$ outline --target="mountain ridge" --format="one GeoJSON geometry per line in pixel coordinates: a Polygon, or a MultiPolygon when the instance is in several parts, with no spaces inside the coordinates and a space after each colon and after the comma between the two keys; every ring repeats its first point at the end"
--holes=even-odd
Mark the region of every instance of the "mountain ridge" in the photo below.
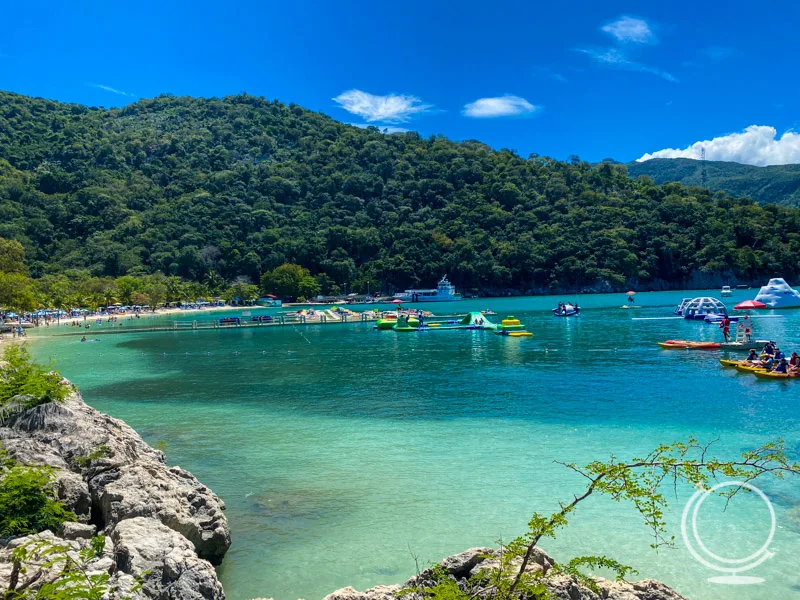
{"type": "Polygon", "coordinates": [[[647,175],[659,184],[675,182],[691,186],[701,186],[703,181],[702,170],[706,170],[706,186],[713,190],[722,190],[732,195],[749,197],[762,204],[773,203],[788,206],[800,206],[800,164],[758,166],[726,161],[706,161],[684,158],[656,158],[640,162],[635,161],[627,164],[631,176],[647,175]]]}
{"type": "Polygon", "coordinates": [[[159,272],[201,282],[213,274],[230,281],[242,277],[253,281],[285,262],[303,265],[322,281],[322,294],[339,287],[354,291],[403,289],[437,282],[445,272],[460,290],[500,290],[627,289],[628,285],[684,286],[701,278],[752,281],[780,274],[794,280],[800,271],[793,258],[800,250],[800,210],[771,205],[761,208],[749,200],[676,184],[631,179],[625,165],[593,165],[575,158],[565,162],[535,155],[525,159],[509,149],[494,150],[477,141],[453,142],[442,136],[423,137],[414,132],[383,134],[376,128],[361,129],[294,105],[243,94],[219,98],[161,96],[106,110],[0,92],[0,237],[18,240],[25,248],[28,269],[33,276],[65,272],[113,277],[159,272]]]}

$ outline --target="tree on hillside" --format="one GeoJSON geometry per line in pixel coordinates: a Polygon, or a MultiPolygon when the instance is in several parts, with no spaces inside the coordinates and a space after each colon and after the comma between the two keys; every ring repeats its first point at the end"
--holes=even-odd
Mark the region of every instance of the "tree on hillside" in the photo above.
{"type": "Polygon", "coordinates": [[[0,272],[0,312],[27,312],[32,311],[37,307],[36,296],[36,288],[33,280],[24,275],[16,273],[8,273],[0,272]]]}
{"type": "MultiPolygon", "coordinates": [[[[533,154],[526,159],[509,150],[495,150],[476,141],[453,142],[440,135],[424,138],[412,132],[389,135],[336,122],[321,113],[245,95],[211,99],[162,97],[141,100],[126,108],[88,109],[0,91],[0,233],[12,266],[0,269],[19,271],[21,246],[25,247],[24,264],[34,276],[70,271],[96,277],[165,275],[168,302],[198,295],[180,280],[203,281],[208,289],[199,296],[218,294],[241,275],[255,281],[284,264],[299,265],[318,281],[321,291],[391,289],[434,284],[445,272],[459,289],[493,292],[513,288],[521,292],[627,286],[752,283],[779,273],[790,281],[800,280],[800,209],[773,205],[760,206],[749,199],[676,183],[653,184],[661,177],[631,179],[625,165],[606,162],[594,166],[574,156],[564,162],[533,154]]],[[[796,204],[799,184],[782,192],[773,170],[762,171],[777,194],[796,204]]],[[[293,286],[294,297],[315,295],[316,287],[309,282],[302,290],[293,286]]],[[[635,173],[655,161],[628,166],[635,173]]]]}
{"type": "Polygon", "coordinates": [[[15,240],[11,240],[0,237],[0,272],[22,274],[27,274],[27,269],[24,261],[25,257],[25,252],[22,244],[15,240]]]}
{"type": "Polygon", "coordinates": [[[273,294],[281,298],[310,298],[319,294],[320,285],[311,275],[308,269],[295,264],[286,263],[261,276],[261,291],[266,294],[273,294]]]}

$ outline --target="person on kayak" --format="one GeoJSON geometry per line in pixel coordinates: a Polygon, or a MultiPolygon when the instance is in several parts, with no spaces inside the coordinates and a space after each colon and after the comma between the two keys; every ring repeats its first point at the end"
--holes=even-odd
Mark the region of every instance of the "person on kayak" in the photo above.
{"type": "Polygon", "coordinates": [[[725,315],[719,326],[722,331],[724,338],[725,343],[729,343],[729,338],[730,328],[731,322],[727,315],[725,315]]]}
{"type": "Polygon", "coordinates": [[[780,350],[781,349],[776,347],[775,350],[774,358],[776,361],[785,360],[785,353],[784,353],[780,350]]]}
{"type": "Polygon", "coordinates": [[[760,359],[755,349],[750,349],[749,353],[745,360],[745,362],[760,362],[760,359]]]}
{"type": "Polygon", "coordinates": [[[767,342],[764,347],[762,351],[764,355],[770,356],[774,355],[775,351],[775,346],[771,343],[773,342],[767,342]]]}
{"type": "Polygon", "coordinates": [[[793,352],[790,357],[789,362],[790,366],[795,367],[800,367],[800,356],[796,353],[798,352],[793,352]]]}
{"type": "Polygon", "coordinates": [[[784,358],[780,360],[779,364],[775,367],[774,372],[779,373],[788,373],[788,366],[787,362],[785,358],[784,358]]]}

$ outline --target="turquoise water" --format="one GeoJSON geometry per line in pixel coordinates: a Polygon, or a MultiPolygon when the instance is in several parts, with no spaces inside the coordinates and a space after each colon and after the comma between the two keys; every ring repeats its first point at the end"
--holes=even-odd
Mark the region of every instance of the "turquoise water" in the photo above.
{"type": "MultiPolygon", "coordinates": [[[[366,324],[176,332],[98,336],[98,342],[81,344],[76,337],[54,337],[30,346],[39,359],[54,359],[61,372],[80,386],[88,403],[133,425],[149,443],[164,441],[169,462],[187,468],[225,499],[234,542],[219,572],[231,600],[273,596],[278,600],[315,599],[347,584],[359,588],[402,581],[414,571],[413,551],[423,564],[475,545],[490,544],[522,532],[533,510],[551,512],[583,487],[582,480],[553,460],[577,462],[642,455],[657,445],[696,436],[705,442],[717,438],[717,454],[728,456],[782,435],[794,457],[800,455],[800,383],[765,382],[718,367],[718,353],[664,351],[655,342],[669,338],[717,339],[716,326],[680,320],[631,320],[669,316],[681,297],[697,293],[638,294],[639,310],[620,310],[624,297],[599,295],[579,298],[585,313],[578,319],[555,319],[548,312],[559,298],[494,299],[424,306],[440,313],[487,308],[522,318],[535,338],[505,338],[486,332],[448,331],[407,334],[376,331],[366,324]]],[[[796,558],[800,545],[800,480],[762,483],[775,505],[778,527],[771,549],[777,555],[751,573],[767,580],[759,586],[725,587],[705,581],[716,573],[696,563],[681,543],[678,521],[691,490],[679,489],[669,521],[679,547],[657,553],[649,549],[650,533],[628,507],[599,497],[585,502],[559,538],[543,545],[558,560],[589,553],[610,555],[637,568],[641,577],[660,578],[695,600],[783,598],[800,595],[796,558]]],[[[701,511],[700,530],[708,548],[735,558],[757,550],[769,531],[768,514],[758,499],[744,496],[724,513],[711,501],[701,511]]],[[[780,340],[786,349],[800,348],[800,311],[755,321],[755,335],[780,340]]],[[[752,290],[735,295],[729,305],[752,296],[752,290]]]]}

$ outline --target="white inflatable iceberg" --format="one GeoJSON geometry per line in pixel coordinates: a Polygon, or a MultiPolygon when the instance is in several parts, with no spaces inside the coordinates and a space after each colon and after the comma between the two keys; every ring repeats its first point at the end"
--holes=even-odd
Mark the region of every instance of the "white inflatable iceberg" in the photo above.
{"type": "Polygon", "coordinates": [[[760,288],[760,291],[754,300],[762,302],[771,308],[785,308],[800,307],[800,293],[791,287],[781,278],[775,278],[769,280],[768,284],[760,288]]]}

